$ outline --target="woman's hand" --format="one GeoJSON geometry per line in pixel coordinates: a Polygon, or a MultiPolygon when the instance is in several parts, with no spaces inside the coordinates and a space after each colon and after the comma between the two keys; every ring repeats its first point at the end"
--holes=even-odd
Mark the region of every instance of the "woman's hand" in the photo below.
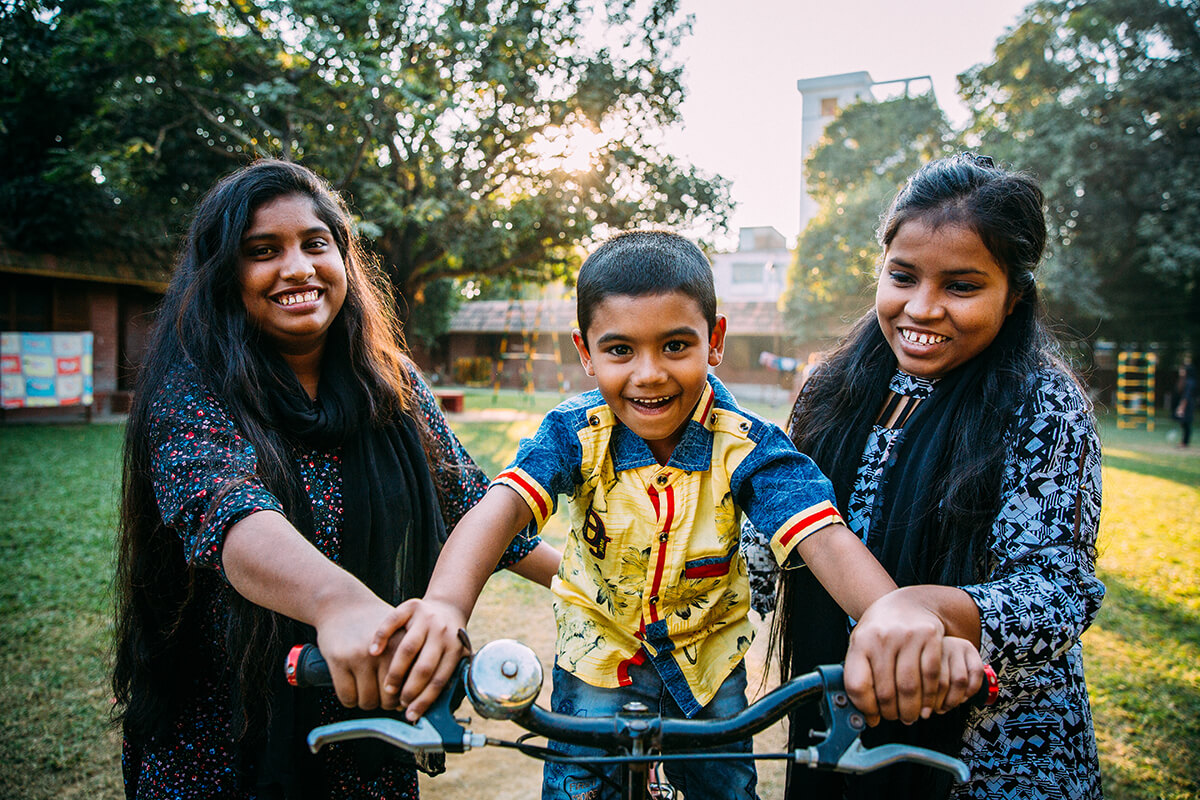
{"type": "Polygon", "coordinates": [[[852,702],[866,717],[869,725],[876,725],[881,719],[898,720],[908,723],[931,716],[937,696],[943,659],[944,626],[939,618],[925,608],[906,603],[893,592],[872,604],[852,631],[844,669],[845,686],[852,702]]]}
{"type": "Polygon", "coordinates": [[[984,664],[980,655],[979,648],[967,640],[949,635],[943,642],[943,658],[938,696],[935,700],[933,708],[936,713],[943,714],[974,697],[982,687],[984,679],[984,664]]]}
{"type": "Polygon", "coordinates": [[[982,683],[982,664],[978,652],[979,625],[978,610],[965,592],[951,587],[910,585],[884,595],[867,609],[851,634],[844,675],[846,688],[851,700],[873,726],[882,718],[910,723],[963,702],[982,683]],[[967,646],[975,650],[973,657],[967,653],[967,646]]]}
{"type": "Polygon", "coordinates": [[[374,633],[394,611],[390,604],[373,595],[335,604],[321,614],[315,622],[318,634],[317,644],[328,665],[338,699],[346,707],[368,710],[378,708],[381,701],[381,688],[385,678],[392,648],[386,646],[376,652],[368,646],[374,633]]]}
{"type": "Polygon", "coordinates": [[[403,708],[407,719],[414,723],[436,699],[448,681],[459,661],[469,650],[464,632],[467,619],[461,609],[453,604],[432,599],[409,599],[392,610],[375,631],[368,650],[372,656],[384,656],[394,634],[404,628],[404,633],[391,656],[390,665],[382,679],[382,704],[385,709],[403,708]]]}
{"type": "Polygon", "coordinates": [[[388,646],[371,652],[372,635],[385,624],[394,609],[355,577],[327,558],[297,531],[285,517],[273,511],[261,511],[249,515],[229,528],[222,552],[222,562],[231,585],[247,600],[317,628],[319,648],[329,665],[338,699],[345,707],[378,708],[381,700],[380,688],[387,673],[391,650],[388,646]]]}

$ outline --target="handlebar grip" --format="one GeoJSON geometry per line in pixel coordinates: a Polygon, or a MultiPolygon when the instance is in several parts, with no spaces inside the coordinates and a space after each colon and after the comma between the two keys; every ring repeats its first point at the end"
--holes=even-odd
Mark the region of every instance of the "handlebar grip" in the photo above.
{"type": "Polygon", "coordinates": [[[984,679],[983,684],[980,689],[970,701],[971,705],[979,707],[985,707],[992,706],[998,698],[999,694],[999,685],[997,676],[995,671],[991,665],[985,663],[984,668],[984,679]]]}
{"type": "Polygon", "coordinates": [[[292,647],[287,656],[285,667],[285,676],[290,685],[301,688],[333,685],[328,665],[316,645],[305,644],[292,647]]]}

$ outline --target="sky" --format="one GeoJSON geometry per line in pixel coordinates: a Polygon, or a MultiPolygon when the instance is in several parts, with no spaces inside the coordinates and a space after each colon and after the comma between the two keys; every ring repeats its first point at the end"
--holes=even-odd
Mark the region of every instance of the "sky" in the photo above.
{"type": "Polygon", "coordinates": [[[977,63],[991,62],[996,42],[1014,24],[1029,0],[682,0],[683,11],[694,15],[693,31],[676,52],[685,65],[688,97],[681,108],[683,125],[666,133],[663,147],[707,172],[719,174],[732,182],[732,196],[738,205],[730,221],[730,236],[717,239],[723,249],[733,247],[738,227],[773,226],[792,243],[799,232],[800,136],[801,98],[796,80],[846,72],[867,71],[875,81],[929,75],[937,98],[953,124],[962,127],[969,114],[958,97],[956,76],[977,63]]]}

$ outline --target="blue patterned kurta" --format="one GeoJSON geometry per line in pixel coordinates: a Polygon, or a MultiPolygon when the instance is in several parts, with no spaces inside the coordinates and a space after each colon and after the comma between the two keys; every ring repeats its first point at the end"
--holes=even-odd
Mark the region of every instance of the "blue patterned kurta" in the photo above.
{"type": "MultiPolygon", "coordinates": [[[[1083,670],[1080,637],[1098,612],[1105,589],[1094,572],[1094,552],[1101,506],[1100,446],[1089,404],[1068,376],[1049,368],[1039,374],[1018,417],[1027,423],[1008,432],[1001,510],[995,521],[989,546],[993,565],[987,582],[962,587],[980,607],[982,659],[997,670],[1002,695],[993,707],[971,712],[960,755],[973,772],[970,782],[957,786],[952,797],[1003,800],[1062,798],[1092,800],[1101,796],[1097,751],[1083,670]]],[[[864,538],[878,518],[887,462],[904,429],[877,426],[870,432],[845,516],[849,527],[864,538]]],[[[931,382],[897,372],[890,387],[895,394],[923,398],[934,388],[931,382]]],[[[757,568],[753,587],[761,593],[754,606],[762,613],[774,607],[774,574],[757,568]]],[[[743,544],[750,550],[763,550],[757,533],[747,528],[743,544]]],[[[753,568],[766,563],[761,557],[749,559],[753,568]]]]}
{"type": "MultiPolygon", "coordinates": [[[[225,680],[228,658],[222,639],[232,591],[222,572],[221,551],[228,527],[257,510],[283,511],[280,503],[255,475],[256,453],[218,400],[198,382],[194,370],[181,367],[156,392],[151,404],[152,481],[164,523],[180,536],[196,575],[194,604],[198,612],[195,630],[184,632],[187,639],[195,642],[195,658],[201,662],[200,679],[190,692],[170,735],[151,739],[138,749],[125,742],[124,760],[127,795],[139,798],[252,798],[253,792],[240,786],[236,772],[230,685],[225,680]],[[209,500],[222,486],[241,480],[212,510],[209,500]]],[[[446,423],[429,389],[414,375],[415,408],[432,434],[434,464],[462,464],[462,470],[438,470],[434,480],[441,483],[444,516],[448,531],[485,493],[489,480],[471,460],[446,423]]],[[[297,464],[312,504],[313,544],[335,563],[339,559],[344,509],[341,448],[326,452],[313,450],[296,454],[297,464]]],[[[363,775],[344,748],[326,747],[317,755],[334,797],[396,799],[417,797],[417,778],[414,768],[400,764],[386,765],[381,774],[363,775]]],[[[345,711],[330,688],[322,701],[322,723],[345,719],[345,711]]],[[[501,565],[514,563],[534,548],[537,539],[517,537],[501,565]]]]}

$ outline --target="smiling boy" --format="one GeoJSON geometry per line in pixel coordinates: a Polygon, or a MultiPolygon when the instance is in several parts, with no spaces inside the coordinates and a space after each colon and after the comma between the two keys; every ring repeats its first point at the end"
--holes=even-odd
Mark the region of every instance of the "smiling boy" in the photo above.
{"type": "MultiPolygon", "coordinates": [[[[384,705],[395,704],[401,677],[408,675],[399,698],[412,720],[434,699],[460,654],[457,636],[504,547],[533,519],[540,528],[554,511],[560,494],[570,497],[571,530],[553,586],[558,633],[552,705],[556,711],[591,716],[612,714],[634,699],[668,716],[717,717],[734,714],[746,705],[744,656],[752,640],[747,572],[738,545],[743,513],[762,531],[771,531],[774,556],[785,568],[807,565],[852,618],[896,586],[859,539],[842,524],[830,483],[778,428],[739,408],[730,393],[708,370],[721,363],[727,322],[717,314],[711,267],[699,249],[682,237],[666,232],[632,232],[608,240],[584,262],[577,281],[578,323],[574,341],[585,369],[599,387],[551,410],[534,437],[523,441],[512,464],[500,474],[483,500],[463,517],[444,547],[424,599],[403,604],[372,644],[377,653],[400,626],[407,626],[384,687],[384,705]]],[[[690,798],[754,798],[756,778],[752,761],[683,761],[663,764],[672,783],[690,798]]],[[[600,780],[575,765],[547,763],[542,798],[599,797],[600,780]]],[[[560,751],[583,755],[593,751],[556,744],[560,751]]]]}

